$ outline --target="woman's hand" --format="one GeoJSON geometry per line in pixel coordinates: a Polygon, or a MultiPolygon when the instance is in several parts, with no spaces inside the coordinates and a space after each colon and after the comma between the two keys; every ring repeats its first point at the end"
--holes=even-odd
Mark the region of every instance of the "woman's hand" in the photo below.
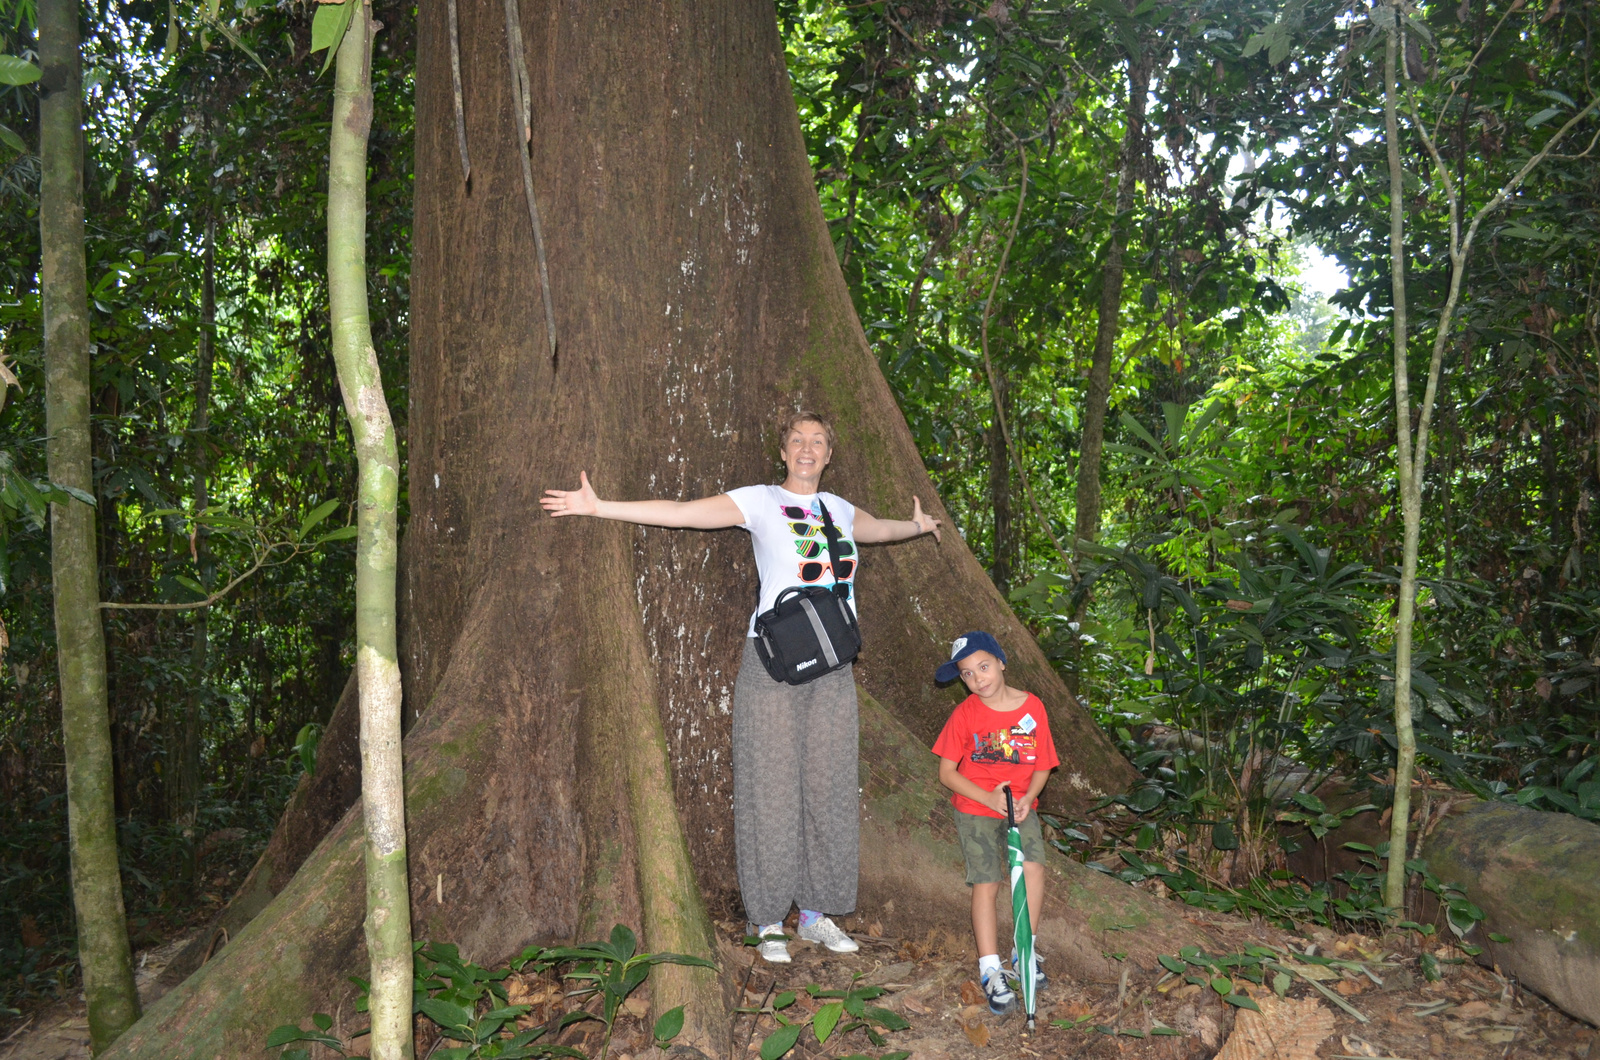
{"type": "Polygon", "coordinates": [[[580,471],[580,489],[573,491],[567,491],[551,489],[546,491],[540,502],[545,511],[552,516],[586,515],[593,516],[598,514],[600,502],[584,471],[580,471]]]}
{"type": "Polygon", "coordinates": [[[932,533],[936,541],[941,541],[940,521],[923,512],[920,503],[920,499],[914,496],[912,522],[917,526],[919,535],[923,533],[932,533]]]}
{"type": "Polygon", "coordinates": [[[852,534],[856,542],[862,544],[874,544],[901,541],[932,533],[937,541],[940,537],[940,521],[923,512],[918,498],[913,497],[913,517],[909,520],[896,520],[878,519],[858,508],[856,512],[852,534]]]}

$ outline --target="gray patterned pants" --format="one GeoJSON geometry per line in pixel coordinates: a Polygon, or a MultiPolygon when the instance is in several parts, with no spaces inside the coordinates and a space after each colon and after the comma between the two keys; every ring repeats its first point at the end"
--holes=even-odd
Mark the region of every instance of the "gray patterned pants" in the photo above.
{"type": "Polygon", "coordinates": [[[747,637],[733,696],[732,736],[735,839],[739,881],[747,916],[758,927],[786,918],[792,904],[834,915],[855,910],[859,872],[859,801],[858,704],[851,666],[796,687],[772,680],[761,663],[752,639],[747,637]]]}

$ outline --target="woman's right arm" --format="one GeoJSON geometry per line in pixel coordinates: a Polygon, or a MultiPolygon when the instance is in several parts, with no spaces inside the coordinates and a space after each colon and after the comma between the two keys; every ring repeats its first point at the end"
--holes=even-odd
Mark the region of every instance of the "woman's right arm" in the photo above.
{"type": "Polygon", "coordinates": [[[581,515],[655,526],[710,530],[736,526],[746,522],[743,513],[729,495],[722,494],[686,502],[663,500],[629,501],[604,501],[598,498],[585,473],[580,471],[580,489],[573,491],[547,490],[539,503],[553,517],[581,515]]]}

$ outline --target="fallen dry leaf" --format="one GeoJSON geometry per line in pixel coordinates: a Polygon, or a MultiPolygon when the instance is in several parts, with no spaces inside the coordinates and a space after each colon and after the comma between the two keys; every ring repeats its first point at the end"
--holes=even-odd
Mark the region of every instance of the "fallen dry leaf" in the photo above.
{"type": "Polygon", "coordinates": [[[985,999],[985,995],[976,982],[968,980],[962,983],[960,989],[960,995],[963,1005],[974,1005],[982,1003],[985,999]]]}
{"type": "Polygon", "coordinates": [[[1480,1032],[1480,1039],[1489,1044],[1507,1044],[1513,1041],[1517,1036],[1517,1029],[1509,1027],[1491,1027],[1480,1032]]]}
{"type": "Polygon", "coordinates": [[[1490,1018],[1491,1007],[1487,1001],[1475,1000],[1460,1005],[1446,1014],[1452,1017],[1465,1020],[1490,1018]]]}
{"type": "Polygon", "coordinates": [[[1365,988],[1365,982],[1358,980],[1341,979],[1332,986],[1336,992],[1342,996],[1348,997],[1362,992],[1365,988]]]}
{"type": "Polygon", "coordinates": [[[622,1008],[623,1013],[630,1017],[637,1019],[643,1019],[649,1012],[649,1002],[642,996],[631,996],[623,1003],[622,1008]]]}
{"type": "Polygon", "coordinates": [[[1347,1054],[1345,1055],[1363,1057],[1378,1057],[1382,1054],[1371,1044],[1356,1036],[1346,1035],[1341,1037],[1341,1043],[1347,1054]]]}
{"type": "Polygon", "coordinates": [[[964,1005],[958,1012],[958,1018],[963,1021],[973,1021],[977,1020],[988,1010],[985,1004],[964,1005]]]}
{"type": "Polygon", "coordinates": [[[983,1023],[969,1023],[963,1022],[961,1026],[964,1033],[974,1046],[981,1048],[985,1047],[989,1043],[990,1033],[988,1025],[983,1023]]]}
{"type": "Polygon", "coordinates": [[[1315,1060],[1317,1047],[1334,1032],[1334,1015],[1316,999],[1288,1000],[1265,995],[1258,999],[1260,1013],[1245,1009],[1239,1010],[1233,1031],[1215,1060],[1315,1060]]]}
{"type": "Polygon", "coordinates": [[[1343,977],[1337,969],[1323,965],[1313,964],[1302,964],[1292,961],[1282,962],[1286,968],[1306,979],[1326,982],[1339,980],[1343,977]]]}
{"type": "Polygon", "coordinates": [[[871,937],[880,939],[883,935],[883,927],[882,923],[878,921],[874,921],[867,927],[867,934],[871,937]]]}

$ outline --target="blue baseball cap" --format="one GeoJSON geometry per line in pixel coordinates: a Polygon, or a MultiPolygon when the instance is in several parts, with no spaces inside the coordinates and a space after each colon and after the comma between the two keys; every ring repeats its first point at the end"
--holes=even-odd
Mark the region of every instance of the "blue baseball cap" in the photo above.
{"type": "Polygon", "coordinates": [[[942,683],[954,681],[960,674],[959,661],[978,651],[986,651],[1003,663],[1007,662],[1006,654],[992,635],[983,631],[971,631],[957,638],[952,644],[950,658],[938,668],[935,675],[936,681],[942,683]]]}

